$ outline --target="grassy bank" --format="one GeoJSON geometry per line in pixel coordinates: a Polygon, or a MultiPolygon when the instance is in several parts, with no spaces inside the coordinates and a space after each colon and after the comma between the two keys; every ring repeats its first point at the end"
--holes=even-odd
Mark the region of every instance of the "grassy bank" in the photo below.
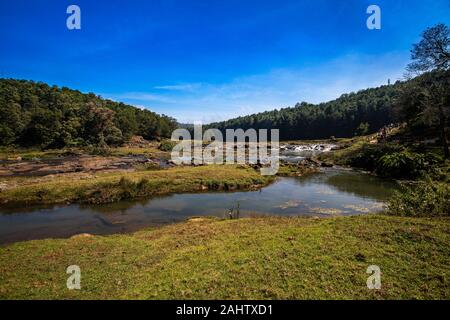
{"type": "Polygon", "coordinates": [[[133,234],[52,240],[29,241],[0,248],[0,298],[66,299],[79,298],[121,299],[126,298],[151,299],[191,299],[195,298],[210,299],[234,298],[259,299],[277,298],[282,299],[450,299],[450,271],[448,267],[450,252],[450,220],[445,218],[408,218],[371,215],[322,219],[306,218],[260,218],[233,220],[199,219],[133,234]],[[66,268],[70,265],[79,265],[81,269],[81,290],[68,290],[66,268]],[[381,269],[381,290],[369,290],[366,285],[368,265],[378,265],[381,269]]]}
{"type": "Polygon", "coordinates": [[[220,166],[213,165],[197,167],[176,167],[164,170],[125,172],[103,173],[75,175],[68,175],[38,178],[9,178],[4,180],[15,187],[0,192],[0,204],[14,206],[28,204],[44,204],[73,202],[106,203],[127,199],[181,192],[191,192],[213,190],[237,190],[257,188],[273,181],[274,177],[270,176],[262,176],[259,171],[249,168],[243,168],[232,165],[224,165],[220,166]]]}

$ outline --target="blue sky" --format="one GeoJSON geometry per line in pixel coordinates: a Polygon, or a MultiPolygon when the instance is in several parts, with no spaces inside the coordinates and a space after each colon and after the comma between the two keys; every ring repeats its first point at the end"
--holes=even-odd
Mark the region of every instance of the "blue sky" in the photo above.
{"type": "Polygon", "coordinates": [[[70,0],[0,0],[0,76],[35,80],[95,93],[105,97],[143,107],[172,116],[183,122],[224,120],[231,117],[293,105],[300,101],[317,103],[335,98],[343,93],[383,84],[401,78],[408,60],[411,44],[418,41],[422,30],[439,22],[450,24],[450,0],[421,1],[411,0],[344,0],[265,1],[223,0],[106,1],[70,0]],[[71,3],[81,7],[81,30],[67,30],[66,25],[66,9],[71,3]],[[366,26],[366,9],[372,3],[381,7],[381,30],[368,30],[366,26]]]}

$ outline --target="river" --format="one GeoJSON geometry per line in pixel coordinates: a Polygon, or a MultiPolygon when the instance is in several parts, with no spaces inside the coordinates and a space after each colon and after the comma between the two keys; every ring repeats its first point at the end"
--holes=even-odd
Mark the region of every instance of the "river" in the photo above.
{"type": "Polygon", "coordinates": [[[266,215],[293,216],[313,216],[324,217],[329,216],[366,214],[382,210],[384,202],[392,193],[396,187],[395,183],[381,179],[369,174],[342,168],[323,168],[321,172],[296,178],[280,177],[272,184],[258,191],[175,194],[157,198],[127,201],[111,204],[90,206],[74,204],[65,206],[32,207],[8,209],[0,209],[0,245],[19,241],[48,238],[63,238],[82,233],[101,235],[130,232],[149,227],[182,221],[194,216],[214,216],[228,219],[232,208],[235,216],[239,207],[239,217],[266,215]]]}

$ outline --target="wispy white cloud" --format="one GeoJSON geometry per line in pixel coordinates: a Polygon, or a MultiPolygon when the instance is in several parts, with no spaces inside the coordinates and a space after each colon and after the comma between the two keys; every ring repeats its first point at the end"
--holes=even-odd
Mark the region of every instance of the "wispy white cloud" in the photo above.
{"type": "Polygon", "coordinates": [[[177,101],[173,99],[172,99],[168,96],[158,94],[143,92],[125,92],[127,93],[107,94],[101,94],[104,96],[117,101],[135,100],[145,102],[149,102],[170,103],[174,103],[177,101]]]}
{"type": "Polygon", "coordinates": [[[201,88],[202,84],[200,83],[188,83],[186,84],[181,84],[169,85],[165,85],[155,86],[154,89],[164,90],[183,91],[193,91],[198,89],[201,88]]]}
{"type": "Polygon", "coordinates": [[[342,94],[388,83],[388,77],[393,82],[402,77],[403,71],[408,59],[408,53],[402,52],[376,56],[356,54],[350,54],[318,66],[306,68],[275,69],[263,74],[252,75],[236,78],[229,82],[220,84],[202,83],[188,83],[156,86],[152,92],[135,92],[104,95],[108,97],[138,105],[145,106],[154,111],[170,115],[182,122],[188,122],[201,121],[205,123],[223,120],[233,117],[284,107],[292,106],[301,101],[316,103],[328,101],[338,97],[342,94]]]}

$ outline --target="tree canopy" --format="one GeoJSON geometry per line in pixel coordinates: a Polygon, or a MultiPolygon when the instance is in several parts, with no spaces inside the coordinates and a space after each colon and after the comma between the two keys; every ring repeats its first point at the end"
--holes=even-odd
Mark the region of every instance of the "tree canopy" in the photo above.
{"type": "Polygon", "coordinates": [[[241,128],[245,130],[250,128],[261,129],[280,129],[280,139],[284,140],[329,138],[330,136],[343,137],[349,137],[359,134],[364,134],[376,131],[385,125],[395,121],[394,114],[392,110],[393,103],[404,83],[398,82],[392,85],[387,85],[342,95],[338,99],[317,105],[304,102],[298,103],[293,107],[270,111],[236,118],[229,120],[208,125],[209,128],[217,128],[223,131],[228,128],[234,129],[241,128]]]}
{"type": "Polygon", "coordinates": [[[122,103],[104,99],[92,93],[85,94],[65,87],[50,86],[44,83],[22,80],[0,79],[0,145],[15,145],[23,147],[37,146],[44,148],[58,148],[66,146],[101,145],[120,145],[134,135],[140,135],[147,139],[153,139],[161,137],[170,137],[172,131],[176,126],[176,121],[168,116],[157,114],[148,110],[141,109],[122,103]]]}
{"type": "Polygon", "coordinates": [[[414,74],[418,74],[435,70],[447,70],[450,66],[450,28],[444,24],[440,23],[432,27],[428,28],[423,32],[421,41],[418,43],[413,45],[411,52],[411,62],[407,67],[407,71],[414,74]]]}
{"type": "Polygon", "coordinates": [[[411,61],[406,70],[411,74],[419,74],[420,76],[410,81],[401,94],[397,104],[397,110],[400,117],[412,124],[425,123],[430,126],[438,127],[440,132],[440,137],[445,157],[450,159],[450,153],[448,149],[447,126],[450,109],[450,28],[443,24],[438,24],[423,31],[421,42],[413,45],[411,52],[411,61]]]}

